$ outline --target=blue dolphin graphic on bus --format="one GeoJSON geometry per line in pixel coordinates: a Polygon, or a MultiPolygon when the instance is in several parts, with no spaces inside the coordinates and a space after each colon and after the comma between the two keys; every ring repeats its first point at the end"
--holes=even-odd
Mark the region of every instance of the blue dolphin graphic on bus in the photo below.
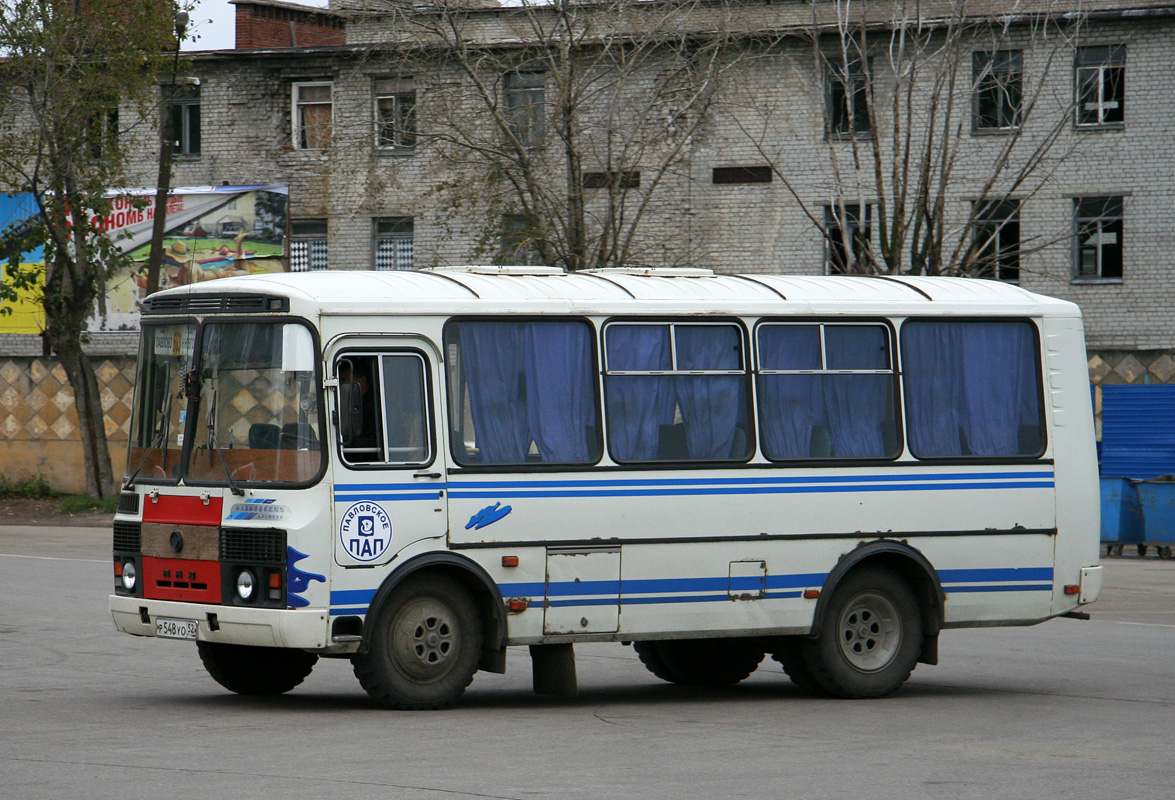
{"type": "Polygon", "coordinates": [[[318,574],[305,572],[295,567],[295,563],[308,557],[308,556],[287,545],[287,601],[291,607],[306,607],[310,602],[298,595],[307,590],[311,581],[325,582],[325,576],[318,574]]]}
{"type": "Polygon", "coordinates": [[[487,506],[473,515],[465,526],[467,530],[471,528],[479,530],[500,520],[509,514],[512,510],[512,506],[501,507],[500,501],[491,506],[487,506]]]}

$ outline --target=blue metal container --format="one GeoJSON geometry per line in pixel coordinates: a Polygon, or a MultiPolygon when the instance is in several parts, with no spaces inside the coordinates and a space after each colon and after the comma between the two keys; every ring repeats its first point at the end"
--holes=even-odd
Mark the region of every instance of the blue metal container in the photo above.
{"type": "Polygon", "coordinates": [[[1163,544],[1175,543],[1175,481],[1169,480],[1138,481],[1137,486],[1138,496],[1144,522],[1144,532],[1145,540],[1150,543],[1163,544]]]}
{"type": "Polygon", "coordinates": [[[1135,543],[1144,541],[1144,518],[1140,508],[1139,494],[1135,483],[1128,478],[1110,477],[1102,477],[1100,481],[1101,489],[1101,540],[1105,543],[1135,543]]]}

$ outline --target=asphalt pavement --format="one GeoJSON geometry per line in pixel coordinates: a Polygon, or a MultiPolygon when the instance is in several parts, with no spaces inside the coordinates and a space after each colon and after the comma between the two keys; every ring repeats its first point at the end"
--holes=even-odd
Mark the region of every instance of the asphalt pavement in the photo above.
{"type": "Polygon", "coordinates": [[[878,702],[818,700],[800,694],[769,659],[739,687],[707,691],[664,684],[645,670],[631,649],[615,644],[576,647],[581,696],[569,701],[532,694],[527,649],[511,649],[507,675],[479,674],[457,707],[437,713],[374,710],[343,660],[321,660],[305,683],[284,697],[257,700],[228,694],[205,675],[191,643],[139,639],[115,633],[105,605],[111,578],[108,529],[0,526],[0,800],[56,798],[325,798],[652,798],[1172,798],[1175,786],[1175,560],[1132,557],[1106,559],[1107,585],[1088,622],[1060,619],[1032,627],[947,631],[942,636],[939,667],[919,666],[906,688],[878,702]]]}

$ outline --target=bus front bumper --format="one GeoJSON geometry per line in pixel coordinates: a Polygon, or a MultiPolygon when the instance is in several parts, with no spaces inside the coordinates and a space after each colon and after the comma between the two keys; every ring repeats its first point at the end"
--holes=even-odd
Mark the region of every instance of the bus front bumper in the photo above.
{"type": "Polygon", "coordinates": [[[324,651],[329,649],[328,616],[326,610],[311,610],[265,609],[188,603],[109,595],[109,607],[116,630],[133,635],[155,637],[157,629],[156,623],[159,618],[174,620],[193,620],[197,623],[196,640],[244,645],[324,651]]]}

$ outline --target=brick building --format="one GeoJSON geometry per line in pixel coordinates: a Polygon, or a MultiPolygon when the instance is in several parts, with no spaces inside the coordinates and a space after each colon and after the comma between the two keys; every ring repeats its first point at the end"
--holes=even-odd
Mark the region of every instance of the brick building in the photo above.
{"type": "MultiPolygon", "coordinates": [[[[593,253],[624,239],[626,263],[710,267],[722,272],[816,274],[850,268],[865,247],[877,252],[893,188],[878,189],[869,165],[869,121],[896,114],[887,105],[897,84],[886,33],[903,0],[868,5],[873,18],[838,37],[834,3],[764,0],[575,4],[564,19],[552,10],[474,3],[429,7],[391,0],[336,0],[325,10],[272,0],[237,0],[237,49],[192,53],[184,69],[200,79],[198,90],[183,92],[173,185],[288,183],[290,269],[399,269],[488,260],[547,260],[528,238],[534,223],[574,229],[558,217],[570,197],[583,205],[584,237],[593,253]],[[529,209],[509,187],[521,159],[538,167],[529,209]],[[564,94],[573,96],[584,123],[563,129],[564,94]],[[462,63],[443,22],[478,59],[462,63]],[[552,57],[564,40],[575,43],[576,58],[552,57]],[[579,135],[577,159],[566,158],[568,132],[579,135]]],[[[1093,383],[1175,383],[1175,286],[1167,256],[1175,165],[1175,6],[1144,0],[1047,0],[1020,2],[921,2],[929,53],[954,18],[966,32],[958,41],[952,94],[954,155],[941,219],[984,274],[1079,303],[1085,313],[1093,383]]],[[[150,126],[140,126],[129,184],[153,186],[158,149],[150,126]]],[[[923,86],[910,93],[909,108],[926,109],[933,98],[923,86]]],[[[906,130],[928,130],[925,116],[912,120],[906,130]]]]}

